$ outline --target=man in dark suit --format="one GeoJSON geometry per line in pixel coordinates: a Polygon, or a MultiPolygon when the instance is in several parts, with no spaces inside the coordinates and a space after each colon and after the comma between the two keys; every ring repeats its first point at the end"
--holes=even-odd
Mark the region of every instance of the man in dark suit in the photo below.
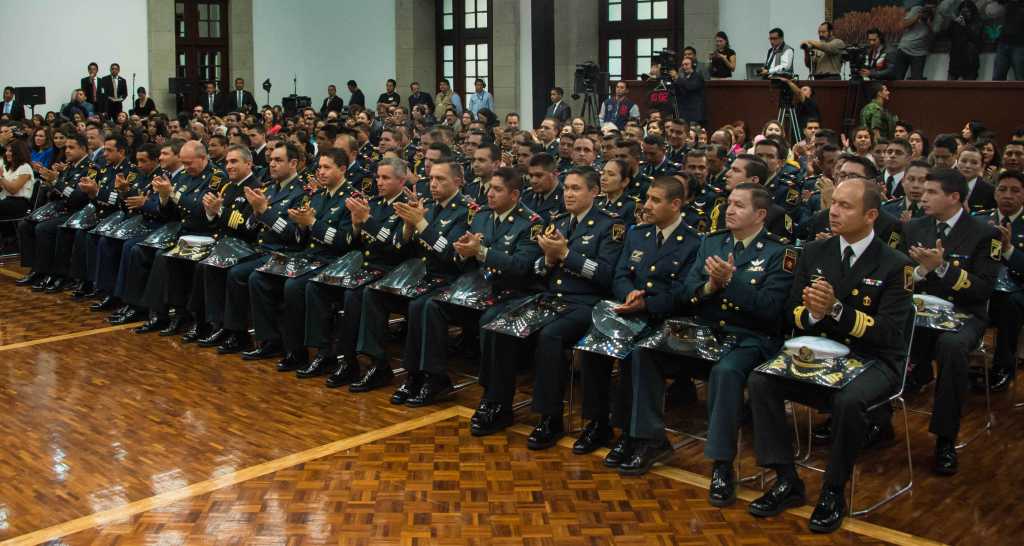
{"type": "Polygon", "coordinates": [[[91,103],[98,111],[100,103],[100,92],[98,72],[98,64],[92,61],[88,66],[88,75],[80,79],[80,89],[82,89],[85,95],[85,101],[91,103]]]}
{"type": "MultiPolygon", "coordinates": [[[[993,326],[997,329],[992,367],[989,372],[988,388],[995,392],[1007,390],[1015,375],[1017,359],[1016,355],[1021,328],[1024,324],[1024,175],[1019,171],[1005,171],[999,175],[995,193],[998,209],[978,217],[999,229],[1001,237],[1002,249],[1000,275],[990,302],[989,310],[993,326]]],[[[983,375],[972,377],[972,387],[982,392],[986,387],[983,375]]]]}
{"type": "Polygon", "coordinates": [[[682,59],[681,70],[675,82],[677,96],[679,117],[691,123],[697,123],[703,126],[706,118],[705,111],[705,99],[704,95],[705,81],[703,77],[695,68],[694,59],[687,57],[682,59]]]}
{"type": "Polygon", "coordinates": [[[927,216],[913,220],[904,225],[904,248],[911,258],[918,264],[913,273],[917,291],[951,301],[959,312],[968,315],[958,331],[939,331],[919,329],[914,339],[912,384],[918,387],[931,381],[931,360],[938,361],[938,375],[935,390],[935,398],[929,431],[936,435],[934,472],[940,475],[953,475],[958,469],[955,445],[968,384],[968,354],[978,346],[989,318],[988,302],[998,275],[1003,250],[1000,233],[985,221],[969,215],[965,210],[968,183],[960,172],[949,169],[934,169],[927,178],[922,202],[927,216]]]}
{"type": "Polygon", "coordinates": [[[550,96],[551,104],[546,112],[545,117],[554,118],[558,120],[560,125],[564,125],[570,121],[572,116],[571,106],[563,102],[564,90],[560,87],[555,87],[550,90],[550,96]]]}
{"type": "Polygon", "coordinates": [[[887,424],[891,409],[885,405],[878,411],[886,413],[881,419],[869,418],[863,409],[892,395],[900,386],[906,354],[909,321],[912,312],[913,268],[907,257],[887,246],[872,229],[882,200],[877,184],[862,178],[850,178],[836,187],[830,212],[831,231],[838,236],[809,243],[800,257],[785,314],[800,335],[821,336],[836,339],[848,346],[852,354],[873,364],[840,390],[831,391],[783,377],[754,373],[748,382],[754,426],[754,445],[759,465],[776,470],[778,479],[766,493],[751,503],[748,511],[757,517],[769,517],[805,502],[804,486],[795,470],[792,437],[785,410],[785,401],[812,399],[831,402],[833,430],[830,454],[820,498],[809,520],[810,530],[829,533],[839,527],[845,514],[843,491],[873,421],[887,424]]]}
{"type": "Polygon", "coordinates": [[[965,201],[970,212],[976,212],[993,209],[996,205],[993,186],[982,178],[983,172],[982,155],[976,147],[968,145],[961,148],[957,160],[956,167],[967,181],[968,187],[965,201]]]}
{"type": "Polygon", "coordinates": [[[350,91],[350,96],[349,105],[358,105],[365,108],[365,97],[363,93],[359,88],[357,82],[354,80],[349,80],[347,83],[348,90],[350,91]]]}
{"type": "Polygon", "coordinates": [[[904,222],[924,215],[924,211],[920,203],[924,182],[931,167],[926,160],[913,160],[902,175],[901,182],[899,186],[903,195],[892,199],[884,203],[881,210],[899,219],[904,222]]]}
{"type": "Polygon", "coordinates": [[[244,89],[246,81],[242,78],[236,78],[234,82],[235,90],[230,93],[226,102],[228,112],[254,113],[257,109],[257,105],[252,93],[244,89]]]}
{"type": "Polygon", "coordinates": [[[119,76],[120,66],[116,63],[112,63],[110,67],[110,74],[100,79],[100,92],[102,107],[98,107],[98,111],[104,112],[111,118],[122,112],[124,100],[128,97],[128,88],[126,80],[119,76]]]}
{"type": "Polygon", "coordinates": [[[433,99],[430,94],[421,91],[419,82],[413,82],[410,86],[410,94],[408,98],[409,107],[410,111],[414,110],[416,106],[421,104],[427,106],[427,112],[433,113],[435,107],[433,99]]]}
{"type": "Polygon", "coordinates": [[[4,88],[3,93],[3,101],[0,105],[0,116],[12,121],[17,121],[25,119],[24,107],[15,97],[15,89],[9,86],[4,88]]]}
{"type": "Polygon", "coordinates": [[[216,82],[211,81],[204,83],[204,93],[197,99],[197,103],[203,107],[204,111],[217,116],[222,116],[227,113],[225,109],[225,104],[224,96],[216,91],[216,82]]]}
{"type": "Polygon", "coordinates": [[[328,86],[327,91],[328,95],[324,100],[320,110],[321,117],[326,118],[328,112],[341,112],[343,107],[343,101],[336,93],[336,86],[332,84],[328,86]]]}

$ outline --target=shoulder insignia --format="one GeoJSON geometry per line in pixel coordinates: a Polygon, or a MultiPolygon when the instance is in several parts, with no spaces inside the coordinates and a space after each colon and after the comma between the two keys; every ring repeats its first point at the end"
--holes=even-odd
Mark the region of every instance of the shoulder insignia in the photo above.
{"type": "Polygon", "coordinates": [[[709,237],[715,236],[719,235],[729,233],[729,229],[720,229],[718,230],[712,231],[706,234],[709,237]]]}
{"type": "Polygon", "coordinates": [[[792,232],[793,230],[793,224],[792,219],[789,214],[785,214],[784,219],[785,227],[788,232],[792,232]]]}
{"type": "Polygon", "coordinates": [[[541,223],[537,223],[531,226],[530,233],[530,239],[535,241],[545,227],[541,223]]]}
{"type": "Polygon", "coordinates": [[[698,222],[696,230],[700,233],[706,233],[708,229],[708,224],[707,220],[703,219],[698,222]]]}
{"type": "Polygon", "coordinates": [[[890,236],[888,243],[891,248],[897,249],[900,245],[901,241],[901,237],[899,233],[895,231],[893,231],[890,236]]]}
{"type": "Polygon", "coordinates": [[[795,205],[799,202],[800,194],[794,189],[789,189],[787,193],[786,200],[787,204],[795,205]]]}
{"type": "Polygon", "coordinates": [[[611,233],[612,239],[617,242],[622,242],[624,237],[625,231],[625,224],[617,223],[612,226],[611,233]]]}
{"type": "Polygon", "coordinates": [[[999,239],[991,239],[991,248],[990,257],[994,260],[998,261],[1001,259],[1002,251],[1002,241],[999,239]]]}
{"type": "Polygon", "coordinates": [[[914,269],[911,265],[905,265],[903,273],[903,279],[904,289],[909,292],[914,292],[914,279],[913,275],[914,269]]]}
{"type": "Polygon", "coordinates": [[[796,250],[791,248],[787,248],[784,253],[783,262],[783,270],[789,273],[794,273],[796,268],[797,263],[798,255],[796,250]]]}

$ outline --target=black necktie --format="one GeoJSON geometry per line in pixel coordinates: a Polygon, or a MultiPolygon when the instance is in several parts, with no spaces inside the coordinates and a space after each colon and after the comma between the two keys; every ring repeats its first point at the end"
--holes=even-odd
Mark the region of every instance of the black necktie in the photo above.
{"type": "Polygon", "coordinates": [[[738,256],[744,249],[745,247],[743,242],[741,241],[737,241],[734,246],[734,250],[733,253],[734,257],[738,256]]]}
{"type": "Polygon", "coordinates": [[[1001,224],[1002,226],[1007,227],[1011,225],[1011,221],[1010,221],[1009,217],[1003,217],[1001,224]]]}
{"type": "Polygon", "coordinates": [[[572,236],[573,233],[577,226],[578,222],[577,217],[573,216],[570,221],[567,235],[567,238],[572,236]]]}
{"type": "Polygon", "coordinates": [[[944,222],[939,222],[936,227],[936,235],[937,239],[944,240],[947,234],[947,231],[949,228],[948,224],[944,222]]]}
{"type": "Polygon", "coordinates": [[[890,192],[890,194],[895,192],[895,178],[893,175],[889,175],[889,176],[886,181],[886,184],[890,192]]]}
{"type": "Polygon", "coordinates": [[[657,233],[657,244],[658,248],[661,248],[664,242],[664,236],[663,232],[659,230],[657,233]]]}
{"type": "Polygon", "coordinates": [[[843,267],[844,273],[849,272],[852,267],[853,262],[854,252],[852,246],[847,246],[843,254],[843,267]]]}

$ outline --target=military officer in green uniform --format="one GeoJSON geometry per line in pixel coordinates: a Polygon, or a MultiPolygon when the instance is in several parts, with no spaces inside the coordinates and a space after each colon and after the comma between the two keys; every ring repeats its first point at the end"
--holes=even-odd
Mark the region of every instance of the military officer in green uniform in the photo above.
{"type": "MultiPolygon", "coordinates": [[[[726,185],[723,193],[726,199],[733,188],[743,182],[753,182],[761,184],[769,177],[770,172],[766,163],[755,155],[741,154],[733,160],[725,175],[726,185]]],[[[791,218],[781,206],[774,202],[769,208],[765,223],[767,230],[786,244],[792,242],[794,226],[791,218]]],[[[719,231],[726,228],[725,213],[727,205],[727,200],[719,199],[717,203],[710,213],[710,231],[719,231]]]]}

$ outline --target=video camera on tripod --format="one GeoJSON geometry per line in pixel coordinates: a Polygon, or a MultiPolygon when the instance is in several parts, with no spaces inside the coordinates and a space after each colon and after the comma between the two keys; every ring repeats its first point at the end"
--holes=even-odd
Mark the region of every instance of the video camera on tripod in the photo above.
{"type": "Polygon", "coordinates": [[[656,77],[649,74],[639,75],[644,82],[654,78],[659,82],[648,96],[650,108],[659,110],[666,114],[670,114],[676,118],[678,114],[674,81],[671,73],[678,65],[677,53],[669,49],[663,49],[652,57],[651,62],[652,68],[657,65],[658,71],[656,77]]]}
{"type": "Polygon", "coordinates": [[[597,126],[599,102],[601,96],[607,95],[609,84],[609,73],[601,70],[598,64],[592,61],[587,61],[581,64],[577,64],[574,76],[573,92],[571,96],[574,100],[579,100],[581,96],[585,99],[580,113],[586,123],[597,126]]]}
{"type": "MultiPolygon", "coordinates": [[[[663,49],[651,58],[651,66],[658,66],[658,74],[655,78],[667,85],[673,81],[670,71],[678,66],[678,57],[675,51],[668,49],[663,49]]],[[[647,81],[653,77],[649,74],[643,74],[639,76],[642,80],[647,81]]]]}

